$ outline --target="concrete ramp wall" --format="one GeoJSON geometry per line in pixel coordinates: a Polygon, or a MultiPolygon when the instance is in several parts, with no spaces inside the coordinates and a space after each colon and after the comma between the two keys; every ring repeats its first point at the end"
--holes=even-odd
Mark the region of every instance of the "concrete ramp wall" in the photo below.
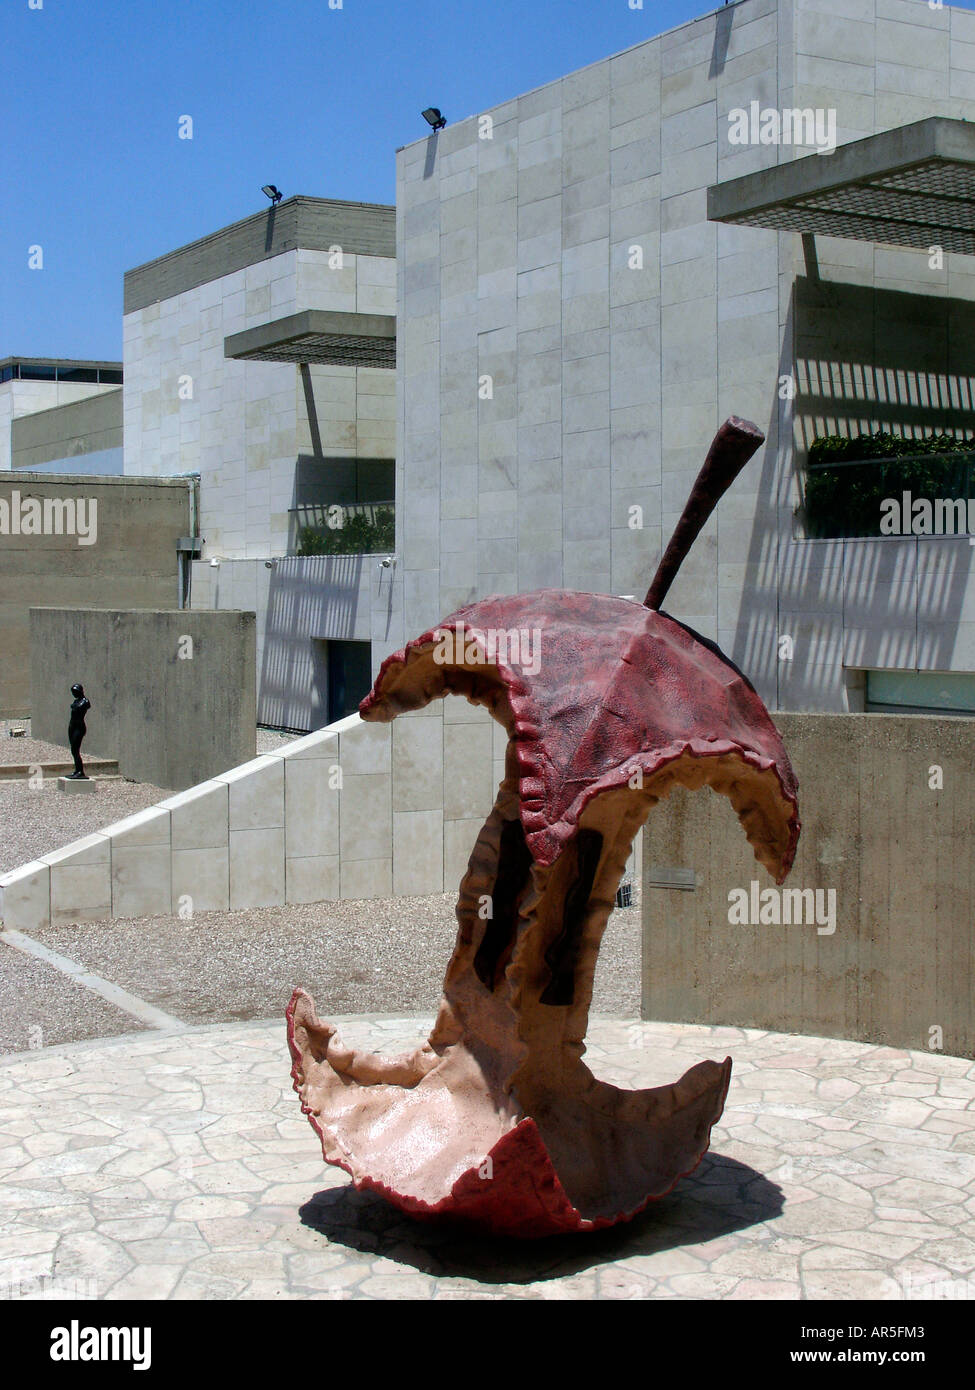
{"type": "Polygon", "coordinates": [[[447,722],[438,708],[382,725],[366,724],[356,714],[171,797],[149,809],[0,877],[0,914],[6,927],[27,932],[54,923],[245,908],[345,898],[354,899],[455,890],[503,773],[504,732],[485,712],[453,701],[456,722],[447,722]],[[444,781],[444,745],[458,765],[444,781]]]}

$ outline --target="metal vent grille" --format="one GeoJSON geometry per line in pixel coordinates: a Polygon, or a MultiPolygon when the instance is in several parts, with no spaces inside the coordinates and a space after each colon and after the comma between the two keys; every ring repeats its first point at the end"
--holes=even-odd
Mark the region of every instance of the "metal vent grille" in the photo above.
{"type": "Polygon", "coordinates": [[[251,360],[332,365],[371,366],[386,368],[396,368],[396,340],[352,335],[312,334],[304,337],[238,354],[240,360],[251,360]]]}
{"type": "Polygon", "coordinates": [[[235,360],[370,367],[396,369],[396,323],[395,316],[319,310],[303,310],[226,337],[224,341],[224,355],[235,360]]]}
{"type": "Polygon", "coordinates": [[[975,256],[975,124],[943,118],[933,118],[837,147],[832,155],[800,158],[709,188],[709,217],[721,222],[928,249],[934,245],[955,253],[975,256]]]}

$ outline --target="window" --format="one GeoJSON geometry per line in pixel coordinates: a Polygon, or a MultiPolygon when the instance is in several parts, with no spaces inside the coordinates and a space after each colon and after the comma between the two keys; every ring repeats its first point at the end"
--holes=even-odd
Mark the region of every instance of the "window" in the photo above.
{"type": "Polygon", "coordinates": [[[975,500],[975,457],[971,440],[960,440],[949,434],[932,435],[922,439],[904,438],[880,431],[873,435],[817,437],[810,445],[804,489],[805,534],[812,539],[871,537],[887,535],[924,535],[953,534],[958,528],[957,509],[966,517],[969,499],[975,500]]]}
{"type": "Polygon", "coordinates": [[[867,671],[866,676],[866,707],[868,712],[891,712],[938,713],[975,715],[975,673],[952,673],[905,671],[867,671]]]}
{"type": "Polygon", "coordinates": [[[123,384],[123,373],[120,368],[113,368],[89,366],[76,366],[69,364],[53,364],[26,361],[9,363],[0,369],[0,382],[12,380],[25,380],[112,384],[123,384]]]}
{"type": "Polygon", "coordinates": [[[324,554],[348,555],[391,552],[395,547],[395,463],[391,460],[362,460],[352,457],[322,457],[301,455],[296,462],[294,504],[290,509],[291,525],[289,544],[290,553],[302,556],[324,554]]]}
{"type": "Polygon", "coordinates": [[[97,382],[99,378],[99,370],[94,368],[70,368],[60,367],[57,372],[57,380],[64,382],[97,382]]]}

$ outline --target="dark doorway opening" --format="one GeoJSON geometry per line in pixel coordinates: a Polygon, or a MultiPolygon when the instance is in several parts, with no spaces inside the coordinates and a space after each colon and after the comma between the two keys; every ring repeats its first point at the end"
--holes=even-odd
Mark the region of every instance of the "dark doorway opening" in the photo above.
{"type": "Polygon", "coordinates": [[[324,644],[326,649],[327,693],[327,721],[331,723],[357,711],[360,703],[372,686],[371,664],[371,643],[355,641],[329,640],[324,644]]]}

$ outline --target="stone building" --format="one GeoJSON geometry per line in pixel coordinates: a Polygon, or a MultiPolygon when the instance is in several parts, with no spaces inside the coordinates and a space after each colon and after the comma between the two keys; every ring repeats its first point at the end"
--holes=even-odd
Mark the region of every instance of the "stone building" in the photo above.
{"type": "Polygon", "coordinates": [[[0,470],[11,469],[113,473],[122,472],[122,364],[118,362],[10,357],[0,360],[0,470]]]}
{"type": "Polygon", "coordinates": [[[885,705],[975,709],[975,600],[968,537],[813,537],[805,512],[807,447],[815,436],[875,432],[972,435],[971,346],[975,329],[972,218],[975,99],[975,14],[897,0],[743,0],[406,146],[397,158],[398,349],[397,550],[392,646],[473,597],[551,585],[642,596],[717,426],[731,412],[756,420],[768,440],[710,521],[668,598],[667,609],[717,642],[749,674],[772,709],[840,710],[885,705]]]}
{"type": "MultiPolygon", "coordinates": [[[[642,597],[718,425],[733,412],[758,422],[767,439],[699,538],[667,600],[667,610],[718,644],[747,672],[772,710],[975,712],[975,590],[969,534],[881,533],[883,489],[901,498],[904,477],[919,476],[944,499],[973,497],[972,347],[975,342],[975,13],[908,0],[740,0],[398,149],[395,208],[295,196],[125,275],[124,471],[132,477],[199,476],[191,605],[257,613],[258,720],[291,730],[316,730],[353,710],[385,656],[459,606],[490,594],[563,587],[642,597]],[[816,440],[885,433],[916,447],[917,459],[830,455],[816,440]],[[921,440],[953,435],[952,455],[924,464],[921,440]]],[[[456,700],[394,723],[389,746],[360,775],[380,779],[362,792],[360,862],[378,866],[371,891],[426,892],[457,880],[502,771],[503,740],[483,712],[456,700]]]]}
{"type": "Polygon", "coordinates": [[[125,274],[125,472],[146,476],[199,472],[202,561],[193,568],[193,606],[254,609],[258,615],[258,718],[268,725],[313,729],[353,709],[370,681],[371,642],[386,635],[380,612],[372,613],[381,575],[371,556],[339,545],[344,524],[391,516],[394,504],[395,264],[394,208],[296,196],[125,274]]]}

